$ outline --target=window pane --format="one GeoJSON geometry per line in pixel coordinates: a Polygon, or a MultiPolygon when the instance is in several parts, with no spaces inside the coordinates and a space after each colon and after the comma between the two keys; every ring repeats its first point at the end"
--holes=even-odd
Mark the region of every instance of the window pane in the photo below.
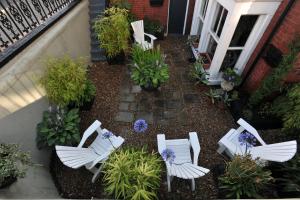
{"type": "Polygon", "coordinates": [[[229,12],[225,9],[224,9],[220,24],[217,34],[218,37],[220,37],[224,24],[228,13],[229,12]]]}
{"type": "Polygon", "coordinates": [[[227,50],[226,54],[221,67],[221,71],[225,70],[227,68],[234,68],[234,67],[238,60],[242,51],[243,50],[227,50]]]}
{"type": "Polygon", "coordinates": [[[201,19],[199,21],[198,32],[197,30],[197,35],[201,35],[201,32],[203,27],[203,23],[201,19]]]}
{"type": "Polygon", "coordinates": [[[213,58],[215,53],[218,43],[216,42],[212,36],[210,36],[208,47],[207,51],[211,58],[212,60],[213,58]]]}
{"type": "Polygon", "coordinates": [[[231,47],[243,47],[247,41],[248,38],[258,18],[258,15],[242,15],[240,19],[237,26],[233,37],[230,44],[231,47]]]}
{"type": "Polygon", "coordinates": [[[221,6],[218,4],[217,6],[215,18],[213,28],[213,32],[216,32],[218,27],[219,21],[221,17],[222,11],[222,6],[221,6]]]}
{"type": "Polygon", "coordinates": [[[202,0],[201,8],[200,12],[202,17],[205,18],[207,7],[209,0],[202,0]]]}

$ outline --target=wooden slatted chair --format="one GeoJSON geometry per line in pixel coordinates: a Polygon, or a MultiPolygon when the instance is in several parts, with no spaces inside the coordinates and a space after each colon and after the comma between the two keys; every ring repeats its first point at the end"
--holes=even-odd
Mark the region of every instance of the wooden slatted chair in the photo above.
{"type": "Polygon", "coordinates": [[[291,141],[272,144],[266,144],[260,136],[255,128],[253,127],[244,120],[240,119],[236,122],[241,126],[237,129],[232,129],[218,142],[219,146],[218,153],[222,154],[224,151],[228,156],[232,157],[236,154],[239,155],[243,155],[246,153],[246,146],[241,146],[238,140],[241,133],[245,130],[252,134],[257,140],[260,144],[260,146],[249,147],[249,149],[247,149],[247,153],[251,153],[250,154],[254,160],[258,158],[263,161],[267,161],[284,162],[289,160],[293,158],[297,151],[297,143],[295,140],[291,141]]]}
{"type": "Polygon", "coordinates": [[[198,166],[198,158],[200,151],[200,146],[197,134],[196,132],[189,132],[189,139],[180,139],[166,140],[164,134],[157,134],[158,150],[161,156],[164,150],[171,149],[175,154],[175,158],[172,163],[165,161],[166,166],[167,170],[167,176],[168,192],[171,192],[171,183],[173,176],[185,179],[191,179],[192,185],[192,191],[196,190],[195,189],[195,179],[203,176],[211,170],[198,166]],[[192,148],[193,152],[193,162],[192,160],[191,153],[190,149],[192,148]]]}
{"type": "Polygon", "coordinates": [[[140,44],[143,49],[145,50],[152,49],[154,46],[154,40],[158,39],[154,36],[150,34],[144,32],[144,27],[143,20],[139,20],[139,21],[132,22],[131,25],[133,29],[134,33],[134,38],[136,43],[140,44]],[[151,42],[150,43],[145,40],[145,36],[149,37],[151,40],[151,42]]]}
{"type": "Polygon", "coordinates": [[[99,174],[103,165],[98,168],[97,169],[96,164],[100,163],[104,163],[105,161],[114,150],[121,146],[124,141],[123,137],[113,135],[108,139],[102,136],[105,133],[109,131],[101,128],[101,122],[97,120],[84,132],[82,139],[77,147],[61,146],[56,145],[56,151],[58,156],[63,164],[71,168],[77,169],[84,166],[94,174],[93,179],[92,177],[92,182],[96,182],[95,181],[99,174]],[[84,143],[86,142],[87,138],[91,136],[95,131],[98,133],[97,137],[91,144],[91,145],[86,148],[83,147],[84,143]]]}

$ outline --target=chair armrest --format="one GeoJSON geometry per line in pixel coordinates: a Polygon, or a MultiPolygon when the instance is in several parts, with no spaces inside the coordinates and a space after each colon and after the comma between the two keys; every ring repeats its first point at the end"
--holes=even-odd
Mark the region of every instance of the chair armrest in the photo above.
{"type": "Polygon", "coordinates": [[[256,138],[262,145],[266,145],[266,144],[260,136],[255,128],[251,126],[251,125],[241,118],[236,122],[246,130],[256,137],[256,138]]]}
{"type": "Polygon", "coordinates": [[[100,129],[101,123],[101,122],[97,120],[92,124],[90,125],[86,131],[85,131],[79,144],[78,147],[82,147],[85,142],[89,136],[91,136],[99,127],[100,129]]]}
{"type": "Polygon", "coordinates": [[[200,148],[201,150],[198,137],[196,132],[189,132],[189,135],[190,141],[193,151],[194,158],[193,159],[193,164],[198,165],[198,157],[200,153],[200,148]]]}
{"type": "Polygon", "coordinates": [[[165,135],[163,134],[158,134],[157,137],[158,151],[161,155],[162,153],[166,148],[166,146],[165,135]]]}
{"type": "Polygon", "coordinates": [[[151,38],[151,40],[156,40],[157,38],[151,34],[145,33],[143,34],[151,38]]]}

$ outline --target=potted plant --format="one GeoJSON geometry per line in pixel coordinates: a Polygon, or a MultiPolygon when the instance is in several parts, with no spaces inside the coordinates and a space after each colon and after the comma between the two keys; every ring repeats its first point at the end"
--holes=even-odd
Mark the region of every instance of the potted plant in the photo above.
{"type": "Polygon", "coordinates": [[[150,0],[150,5],[153,6],[162,6],[164,2],[163,0],[150,0]]]}
{"type": "Polygon", "coordinates": [[[61,107],[67,106],[71,104],[70,108],[71,107],[79,106],[84,95],[86,89],[87,77],[87,72],[86,65],[82,59],[72,60],[69,56],[65,56],[62,58],[51,58],[46,61],[46,67],[45,72],[41,79],[41,83],[43,87],[44,87],[46,91],[46,95],[51,103],[53,103],[61,107]]]}
{"type": "Polygon", "coordinates": [[[77,144],[80,140],[79,124],[80,120],[78,109],[73,109],[69,111],[63,108],[53,106],[50,106],[48,110],[43,113],[43,120],[37,126],[37,145],[39,149],[46,147],[53,147],[56,145],[72,145],[77,144]]]}
{"type": "Polygon", "coordinates": [[[230,68],[226,68],[224,72],[223,73],[223,77],[222,75],[223,81],[222,79],[221,85],[222,89],[228,92],[232,90],[233,90],[234,87],[239,85],[241,81],[241,79],[239,75],[232,69],[230,68]]]}
{"type": "Polygon", "coordinates": [[[201,53],[199,54],[202,59],[204,64],[203,65],[204,70],[205,69],[209,69],[212,61],[210,55],[207,53],[201,53]]]}
{"type": "Polygon", "coordinates": [[[131,65],[132,69],[132,73],[131,77],[135,83],[141,86],[144,90],[148,91],[152,91],[157,89],[160,85],[161,84],[165,82],[169,79],[169,74],[168,65],[164,63],[165,57],[161,54],[159,46],[155,49],[145,51],[138,45],[134,45],[132,53],[132,63],[131,65]]]}
{"type": "Polygon", "coordinates": [[[125,60],[125,52],[128,47],[128,40],[130,36],[128,17],[128,10],[115,7],[112,7],[105,10],[103,15],[98,18],[95,22],[93,27],[97,35],[97,37],[100,43],[100,47],[104,49],[106,53],[107,60],[109,64],[123,64],[125,60]]]}
{"type": "Polygon", "coordinates": [[[15,144],[5,144],[1,143],[0,146],[0,189],[6,187],[10,185],[18,179],[16,178],[22,178],[25,176],[27,167],[30,163],[30,155],[27,153],[23,152],[19,150],[19,146],[15,144]]]}
{"type": "Polygon", "coordinates": [[[200,36],[198,35],[189,35],[188,38],[188,44],[192,47],[196,49],[197,47],[198,49],[199,44],[199,40],[200,36]]]}
{"type": "Polygon", "coordinates": [[[164,32],[165,30],[163,25],[161,25],[160,21],[156,20],[152,20],[147,16],[145,16],[144,19],[144,26],[145,32],[153,35],[159,40],[163,40],[164,38],[164,32]]]}
{"type": "Polygon", "coordinates": [[[82,105],[80,106],[80,110],[86,110],[84,111],[91,110],[93,104],[95,99],[96,93],[96,87],[91,80],[87,80],[86,85],[84,92],[84,94],[82,98],[82,105]]]}

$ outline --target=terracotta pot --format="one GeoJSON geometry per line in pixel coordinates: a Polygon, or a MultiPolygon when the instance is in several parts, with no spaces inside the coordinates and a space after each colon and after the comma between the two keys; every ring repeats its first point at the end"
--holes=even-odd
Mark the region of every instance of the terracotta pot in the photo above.
{"type": "Polygon", "coordinates": [[[204,63],[203,68],[205,69],[209,69],[212,61],[211,58],[208,53],[200,53],[200,55],[202,58],[204,63]]]}

